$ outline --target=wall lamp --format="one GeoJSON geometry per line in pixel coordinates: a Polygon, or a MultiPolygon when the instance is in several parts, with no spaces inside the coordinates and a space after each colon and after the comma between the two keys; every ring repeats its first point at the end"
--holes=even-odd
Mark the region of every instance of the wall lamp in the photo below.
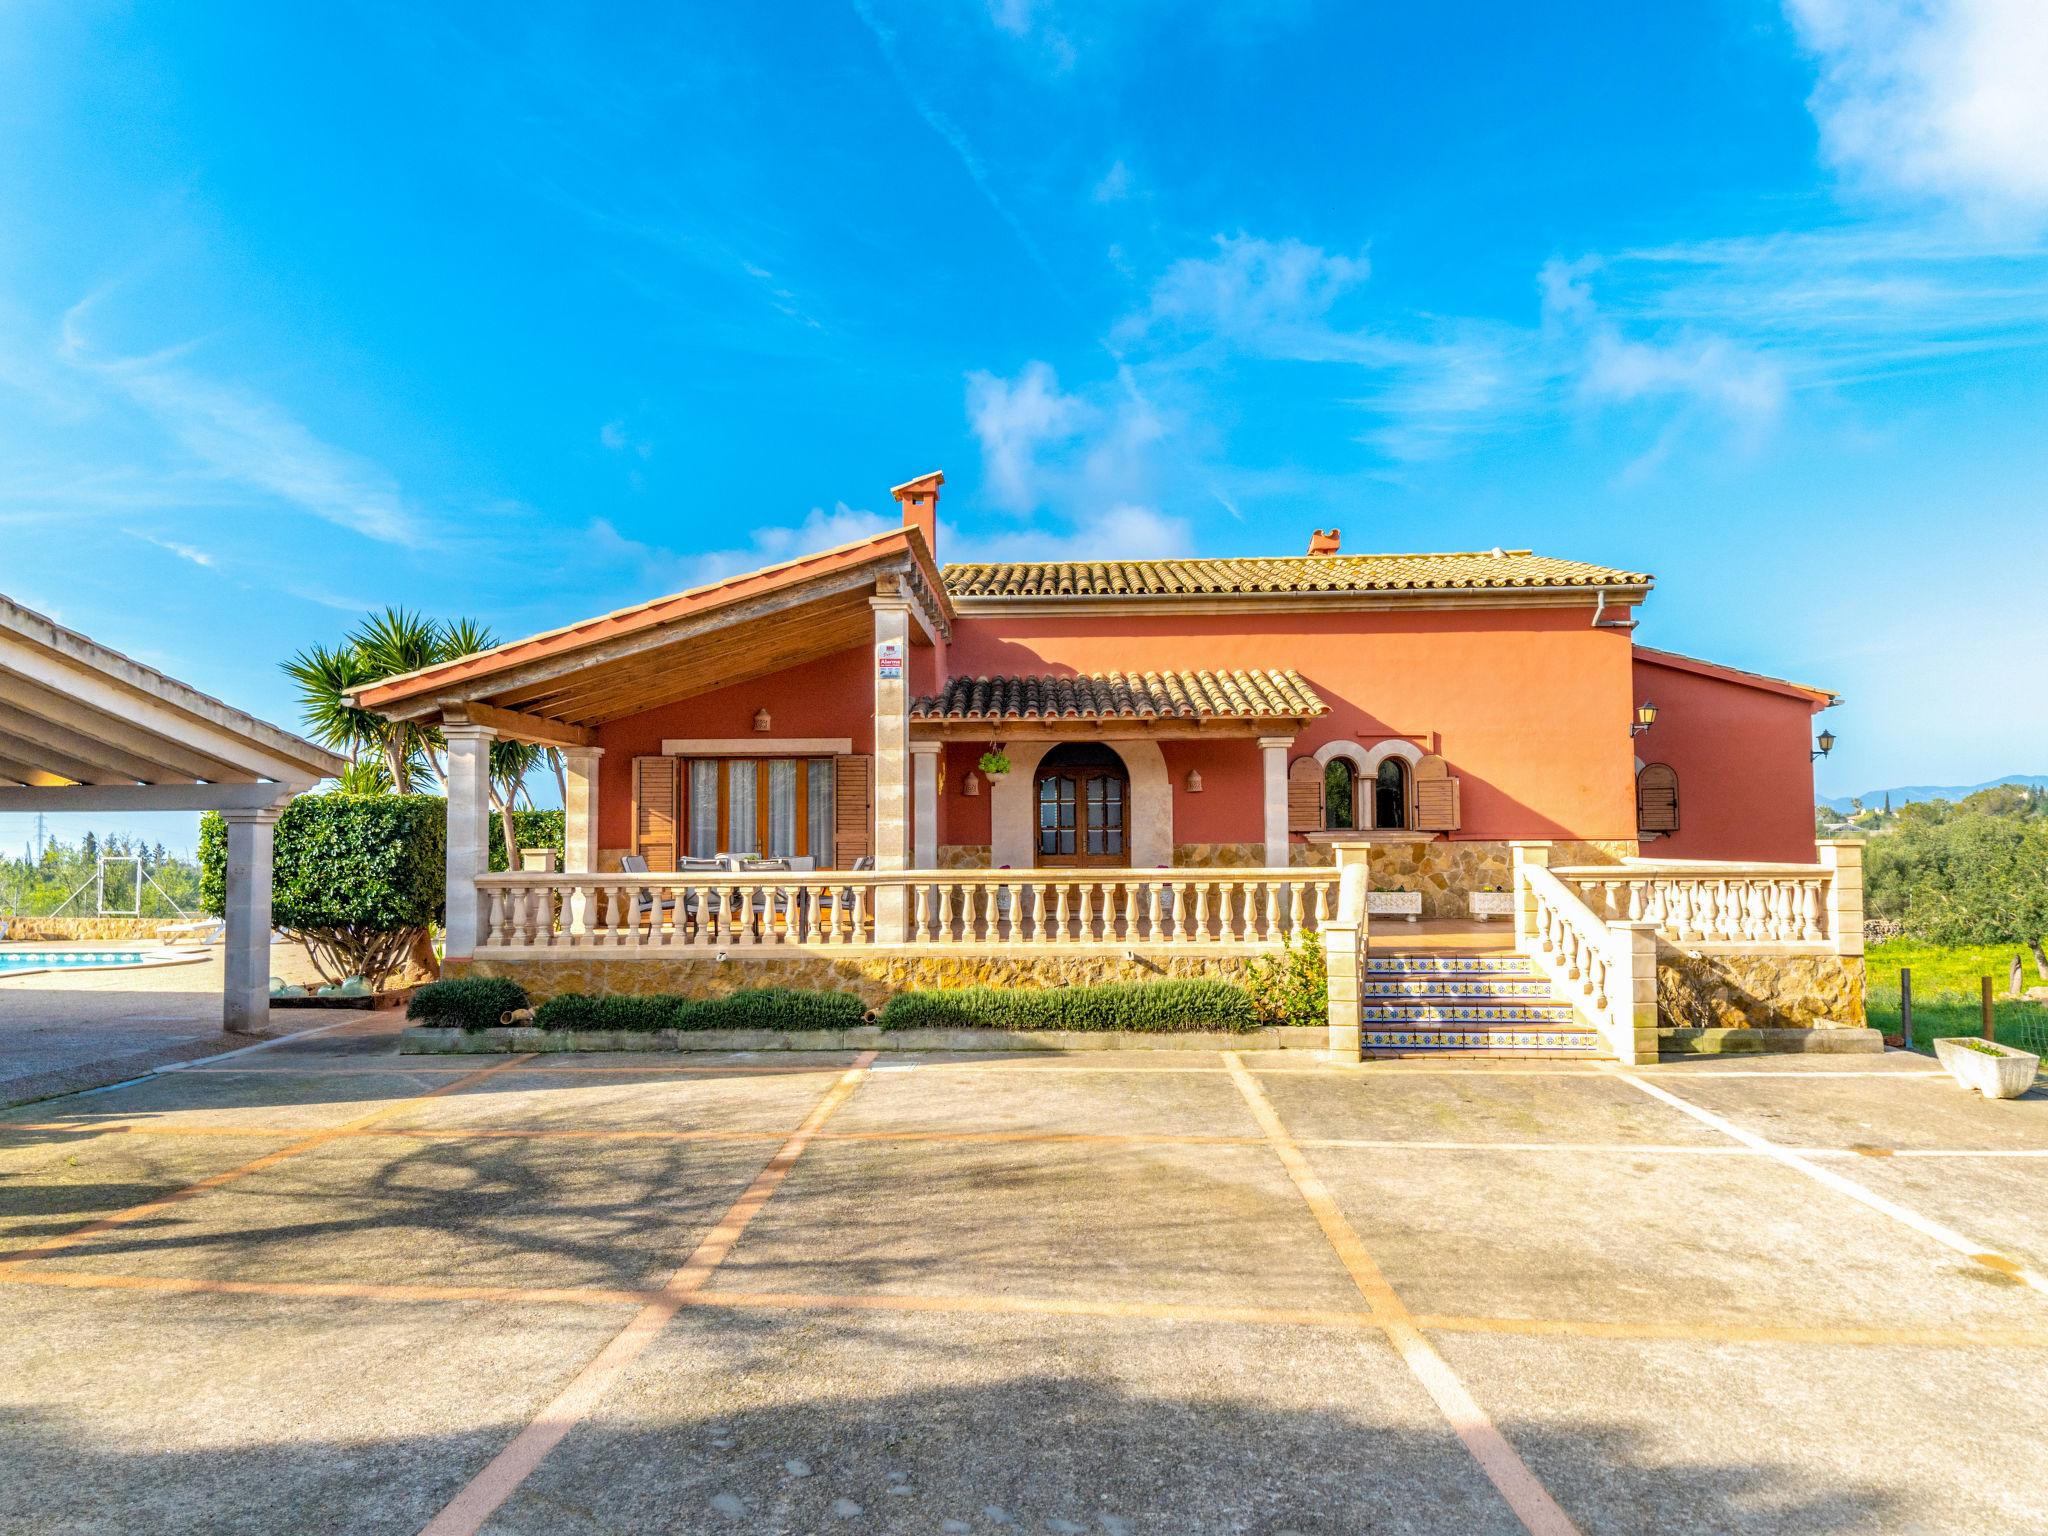
{"type": "Polygon", "coordinates": [[[1815,749],[1810,754],[1811,760],[1817,760],[1827,756],[1831,751],[1837,739],[1833,733],[1824,729],[1818,736],[1815,749]]]}
{"type": "Polygon", "coordinates": [[[1637,706],[1635,713],[1635,720],[1631,727],[1631,737],[1636,736],[1648,730],[1654,725],[1659,711],[1654,703],[1647,700],[1637,706]]]}

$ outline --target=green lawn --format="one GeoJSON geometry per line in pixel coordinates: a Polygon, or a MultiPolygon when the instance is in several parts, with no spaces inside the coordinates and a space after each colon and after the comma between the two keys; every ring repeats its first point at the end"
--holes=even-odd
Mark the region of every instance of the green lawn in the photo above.
{"type": "Polygon", "coordinates": [[[1999,1041],[2039,1052],[2048,1043],[2048,1005],[2007,1000],[2011,960],[2017,952],[2024,965],[2023,987],[2048,986],[2036,972],[2031,955],[2019,945],[1944,948],[1904,939],[1870,946],[1866,954],[1868,1023],[1890,1035],[1898,1031],[1900,1014],[1900,969],[1911,968],[1914,994],[1914,1048],[1928,1051],[1935,1036],[1981,1034],[1980,977],[1991,975],[1995,990],[1994,1031],[1999,1041]]]}

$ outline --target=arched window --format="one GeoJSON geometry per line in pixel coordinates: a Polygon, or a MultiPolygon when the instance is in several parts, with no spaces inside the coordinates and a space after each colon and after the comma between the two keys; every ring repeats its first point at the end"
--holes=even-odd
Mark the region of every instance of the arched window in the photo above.
{"type": "Polygon", "coordinates": [[[1111,748],[1094,744],[1063,744],[1045,755],[1034,777],[1038,812],[1037,865],[1056,867],[1126,867],[1130,861],[1128,831],[1129,782],[1124,763],[1111,748]]]}
{"type": "Polygon", "coordinates": [[[1642,835],[1673,833],[1679,830],[1678,780],[1674,769],[1663,763],[1652,763],[1644,766],[1637,774],[1636,787],[1638,832],[1642,835]]]}
{"type": "Polygon", "coordinates": [[[1381,761],[1376,771],[1373,788],[1373,826],[1377,828],[1406,828],[1409,824],[1409,766],[1400,757],[1390,756],[1381,761]]]}
{"type": "Polygon", "coordinates": [[[1323,772],[1324,827],[1332,829],[1354,829],[1360,827],[1362,807],[1358,805],[1356,791],[1356,771],[1349,759],[1338,757],[1330,760],[1323,772]]]}

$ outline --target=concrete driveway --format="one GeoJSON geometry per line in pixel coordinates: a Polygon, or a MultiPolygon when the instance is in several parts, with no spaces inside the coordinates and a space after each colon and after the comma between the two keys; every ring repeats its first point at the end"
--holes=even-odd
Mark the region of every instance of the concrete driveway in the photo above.
{"type": "Polygon", "coordinates": [[[2047,1528],[2048,1096],[1995,1106],[1964,1095],[1920,1057],[1778,1059],[1627,1070],[1558,1063],[1328,1065],[1295,1056],[1142,1053],[1044,1058],[399,1058],[383,1022],[363,1024],[0,1117],[0,1532],[868,1532],[973,1533],[2006,1532],[2047,1528]]]}

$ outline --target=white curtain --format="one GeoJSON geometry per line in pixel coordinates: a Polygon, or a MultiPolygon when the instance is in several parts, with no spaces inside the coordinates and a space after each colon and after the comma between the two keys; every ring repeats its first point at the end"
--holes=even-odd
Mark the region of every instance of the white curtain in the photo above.
{"type": "Polygon", "coordinates": [[[775,759],[768,762],[768,852],[771,857],[786,858],[796,855],[795,838],[797,765],[795,759],[775,759]]]}
{"type": "Polygon", "coordinates": [[[808,777],[808,833],[810,846],[806,851],[813,857],[817,868],[831,868],[834,860],[834,762],[830,759],[817,759],[810,762],[808,777]]]}
{"type": "Polygon", "coordinates": [[[695,759],[688,763],[688,853],[691,858],[711,858],[717,854],[717,804],[719,764],[715,760],[695,759]]]}
{"type": "Polygon", "coordinates": [[[727,851],[735,855],[758,856],[756,760],[734,758],[727,763],[729,805],[727,851]]]}

